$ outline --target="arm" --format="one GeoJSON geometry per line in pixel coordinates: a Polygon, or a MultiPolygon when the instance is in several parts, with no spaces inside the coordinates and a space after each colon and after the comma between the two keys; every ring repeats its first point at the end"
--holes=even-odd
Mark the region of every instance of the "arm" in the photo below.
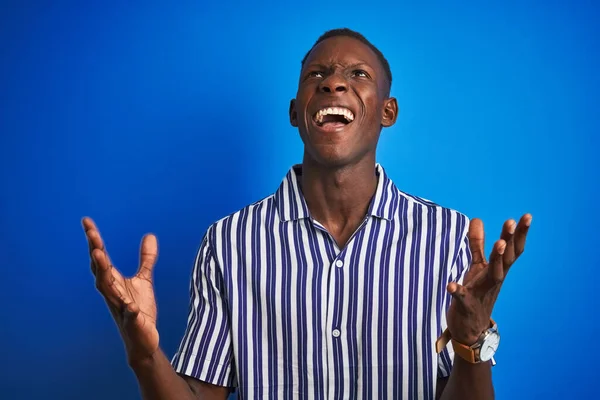
{"type": "MultiPolygon", "coordinates": [[[[502,230],[501,238],[495,243],[488,264],[484,254],[484,234],[483,223],[479,220],[473,220],[469,226],[468,239],[470,250],[466,257],[470,266],[462,283],[450,282],[447,287],[447,292],[453,296],[447,315],[447,325],[453,339],[460,343],[467,344],[476,343],[479,337],[489,325],[491,314],[502,284],[510,268],[524,250],[526,236],[531,222],[531,215],[525,214],[517,224],[512,220],[506,221],[502,230]]],[[[442,400],[485,400],[494,399],[494,391],[491,370],[491,361],[473,364],[457,356],[454,360],[451,372],[446,382],[442,382],[436,397],[442,400]]]]}
{"type": "MultiPolygon", "coordinates": [[[[459,399],[490,399],[494,398],[494,390],[491,375],[491,363],[471,364],[460,357],[454,355],[450,348],[446,348],[443,355],[440,356],[441,367],[438,373],[436,396],[436,400],[459,399]]],[[[455,261],[454,268],[450,274],[449,278],[449,282],[463,283],[470,266],[472,259],[472,255],[468,236],[466,234],[455,261]]],[[[441,290],[445,291],[443,310],[445,314],[448,310],[451,297],[444,286],[441,290]]],[[[445,317],[443,320],[443,327],[445,328],[446,322],[445,317]]]]}
{"type": "MultiPolygon", "coordinates": [[[[172,363],[159,348],[152,356],[143,358],[139,361],[130,360],[129,364],[138,379],[143,400],[169,400],[173,399],[182,400],[192,399],[199,400],[226,400],[232,388],[225,386],[230,384],[231,380],[223,380],[216,374],[207,373],[206,368],[195,368],[199,366],[213,366],[212,362],[207,361],[207,357],[225,361],[222,357],[228,353],[228,346],[215,346],[214,352],[202,352],[202,348],[194,349],[194,342],[201,337],[216,337],[219,332],[205,328],[201,330],[202,322],[207,320],[209,314],[220,314],[223,321],[227,321],[224,302],[217,288],[222,286],[222,282],[216,276],[216,260],[212,257],[208,240],[209,232],[203,240],[197,256],[190,284],[191,288],[191,297],[190,301],[192,305],[187,328],[178,353],[172,363]],[[200,372],[196,372],[194,377],[184,374],[195,370],[200,372]],[[213,384],[206,381],[214,382],[219,384],[213,384]],[[198,352],[205,355],[200,356],[198,352]]],[[[232,378],[233,371],[225,369],[230,377],[232,378]]],[[[221,373],[221,368],[208,368],[221,373]]],[[[216,328],[220,326],[213,321],[211,325],[216,328]]]]}
{"type": "MultiPolygon", "coordinates": [[[[91,219],[85,217],[83,224],[87,237],[91,260],[90,267],[95,278],[97,290],[101,293],[117,325],[125,346],[128,362],[137,377],[141,391],[144,400],[225,400],[230,392],[226,382],[220,386],[204,382],[198,379],[211,380],[215,383],[221,383],[216,377],[205,374],[197,379],[178,374],[159,347],[159,337],[156,325],[157,312],[153,284],[153,271],[158,252],[158,245],[154,235],[145,235],[140,250],[140,263],[137,274],[130,278],[124,278],[111,262],[99,232],[91,219]]],[[[207,356],[205,352],[202,357],[197,356],[193,359],[185,358],[192,366],[206,363],[207,356]]],[[[198,257],[196,269],[203,271],[204,258],[198,257]]],[[[214,332],[206,330],[200,334],[213,337],[214,332]]],[[[204,284],[203,273],[196,273],[197,278],[204,284]]],[[[200,254],[205,254],[207,245],[203,245],[200,254]]],[[[210,303],[202,309],[211,308],[210,303]]],[[[195,296],[199,296],[196,288],[195,296]]]]}
{"type": "Polygon", "coordinates": [[[165,400],[169,399],[188,400],[226,400],[229,393],[229,388],[214,385],[177,374],[163,352],[159,349],[153,356],[143,361],[133,362],[130,365],[134,372],[138,380],[143,400],[165,400]]]}
{"type": "Polygon", "coordinates": [[[494,390],[492,382],[491,367],[491,363],[487,362],[478,364],[472,364],[459,357],[455,357],[454,363],[450,377],[446,379],[442,378],[438,379],[438,382],[443,379],[442,387],[438,389],[438,399],[443,400],[450,400],[454,399],[469,400],[490,399],[494,399],[494,390]]]}

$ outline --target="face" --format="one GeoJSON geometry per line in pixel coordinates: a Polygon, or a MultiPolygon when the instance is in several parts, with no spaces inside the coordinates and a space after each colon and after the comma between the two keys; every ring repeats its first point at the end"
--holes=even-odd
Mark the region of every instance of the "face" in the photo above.
{"type": "Polygon", "coordinates": [[[367,157],[375,158],[375,152],[381,128],[394,125],[397,115],[397,104],[395,99],[388,97],[388,84],[385,72],[375,53],[366,45],[354,38],[340,36],[327,39],[317,45],[310,53],[301,72],[297,95],[290,105],[290,123],[298,128],[305,147],[305,158],[309,157],[316,163],[331,167],[340,167],[353,164],[367,157]]]}

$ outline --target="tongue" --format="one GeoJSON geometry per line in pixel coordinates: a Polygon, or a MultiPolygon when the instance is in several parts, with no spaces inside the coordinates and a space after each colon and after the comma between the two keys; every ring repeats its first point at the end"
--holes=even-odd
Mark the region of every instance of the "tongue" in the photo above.
{"type": "Polygon", "coordinates": [[[322,125],[322,129],[326,130],[327,131],[334,131],[337,129],[344,127],[347,124],[345,124],[341,122],[324,122],[322,125]]]}
{"type": "Polygon", "coordinates": [[[342,122],[334,121],[330,121],[332,122],[324,122],[322,126],[325,127],[332,127],[336,128],[345,126],[346,124],[342,122]]]}

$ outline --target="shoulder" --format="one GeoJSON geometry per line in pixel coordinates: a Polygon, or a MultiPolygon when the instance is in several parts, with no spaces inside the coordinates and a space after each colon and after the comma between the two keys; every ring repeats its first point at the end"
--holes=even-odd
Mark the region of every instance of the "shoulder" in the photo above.
{"type": "Polygon", "coordinates": [[[404,192],[398,191],[401,203],[405,203],[400,206],[400,214],[404,213],[408,227],[408,231],[413,233],[413,240],[419,236],[426,244],[425,248],[439,256],[442,264],[448,266],[442,271],[454,271],[457,259],[463,254],[469,255],[468,233],[470,220],[467,215],[455,209],[443,206],[430,200],[404,192]]]}
{"type": "Polygon", "coordinates": [[[400,221],[403,226],[408,229],[415,227],[422,228],[419,230],[433,230],[440,234],[450,233],[463,236],[468,229],[469,219],[466,214],[452,208],[443,206],[438,203],[420,196],[401,190],[387,174],[382,165],[377,165],[380,175],[380,186],[376,200],[376,213],[388,219],[395,219],[400,221]]]}
{"type": "Polygon", "coordinates": [[[422,212],[426,212],[429,218],[430,219],[441,222],[445,222],[447,227],[461,231],[468,229],[469,221],[469,217],[465,214],[455,209],[443,206],[428,199],[404,192],[398,189],[397,190],[398,194],[401,199],[401,201],[406,203],[405,207],[409,209],[418,210],[422,212]]]}
{"type": "Polygon", "coordinates": [[[275,193],[248,205],[212,223],[207,230],[206,237],[210,244],[213,246],[225,243],[232,243],[242,238],[244,234],[252,232],[252,229],[265,223],[270,219],[275,219],[277,211],[275,201],[275,193]]]}
{"type": "Polygon", "coordinates": [[[398,205],[397,217],[403,219],[405,226],[412,231],[417,231],[429,239],[449,252],[448,256],[454,258],[467,242],[470,219],[465,213],[449,207],[443,206],[431,200],[396,189],[399,200],[398,205]]]}
{"type": "Polygon", "coordinates": [[[300,166],[295,164],[288,171],[275,192],[236,211],[216,221],[209,227],[208,234],[210,240],[218,247],[231,247],[251,239],[260,232],[273,230],[278,223],[292,219],[296,219],[308,213],[297,182],[300,166]]]}

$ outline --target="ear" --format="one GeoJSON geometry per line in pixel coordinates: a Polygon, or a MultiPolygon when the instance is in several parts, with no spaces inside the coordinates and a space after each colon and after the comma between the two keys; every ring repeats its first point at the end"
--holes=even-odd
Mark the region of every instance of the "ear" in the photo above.
{"type": "Polygon", "coordinates": [[[395,124],[397,118],[398,112],[398,107],[396,99],[391,97],[385,101],[382,113],[382,117],[381,124],[384,127],[389,127],[395,124]]]}
{"type": "Polygon", "coordinates": [[[292,99],[290,102],[289,113],[290,122],[293,127],[297,127],[298,126],[297,117],[296,107],[295,104],[296,104],[295,99],[292,99]]]}

